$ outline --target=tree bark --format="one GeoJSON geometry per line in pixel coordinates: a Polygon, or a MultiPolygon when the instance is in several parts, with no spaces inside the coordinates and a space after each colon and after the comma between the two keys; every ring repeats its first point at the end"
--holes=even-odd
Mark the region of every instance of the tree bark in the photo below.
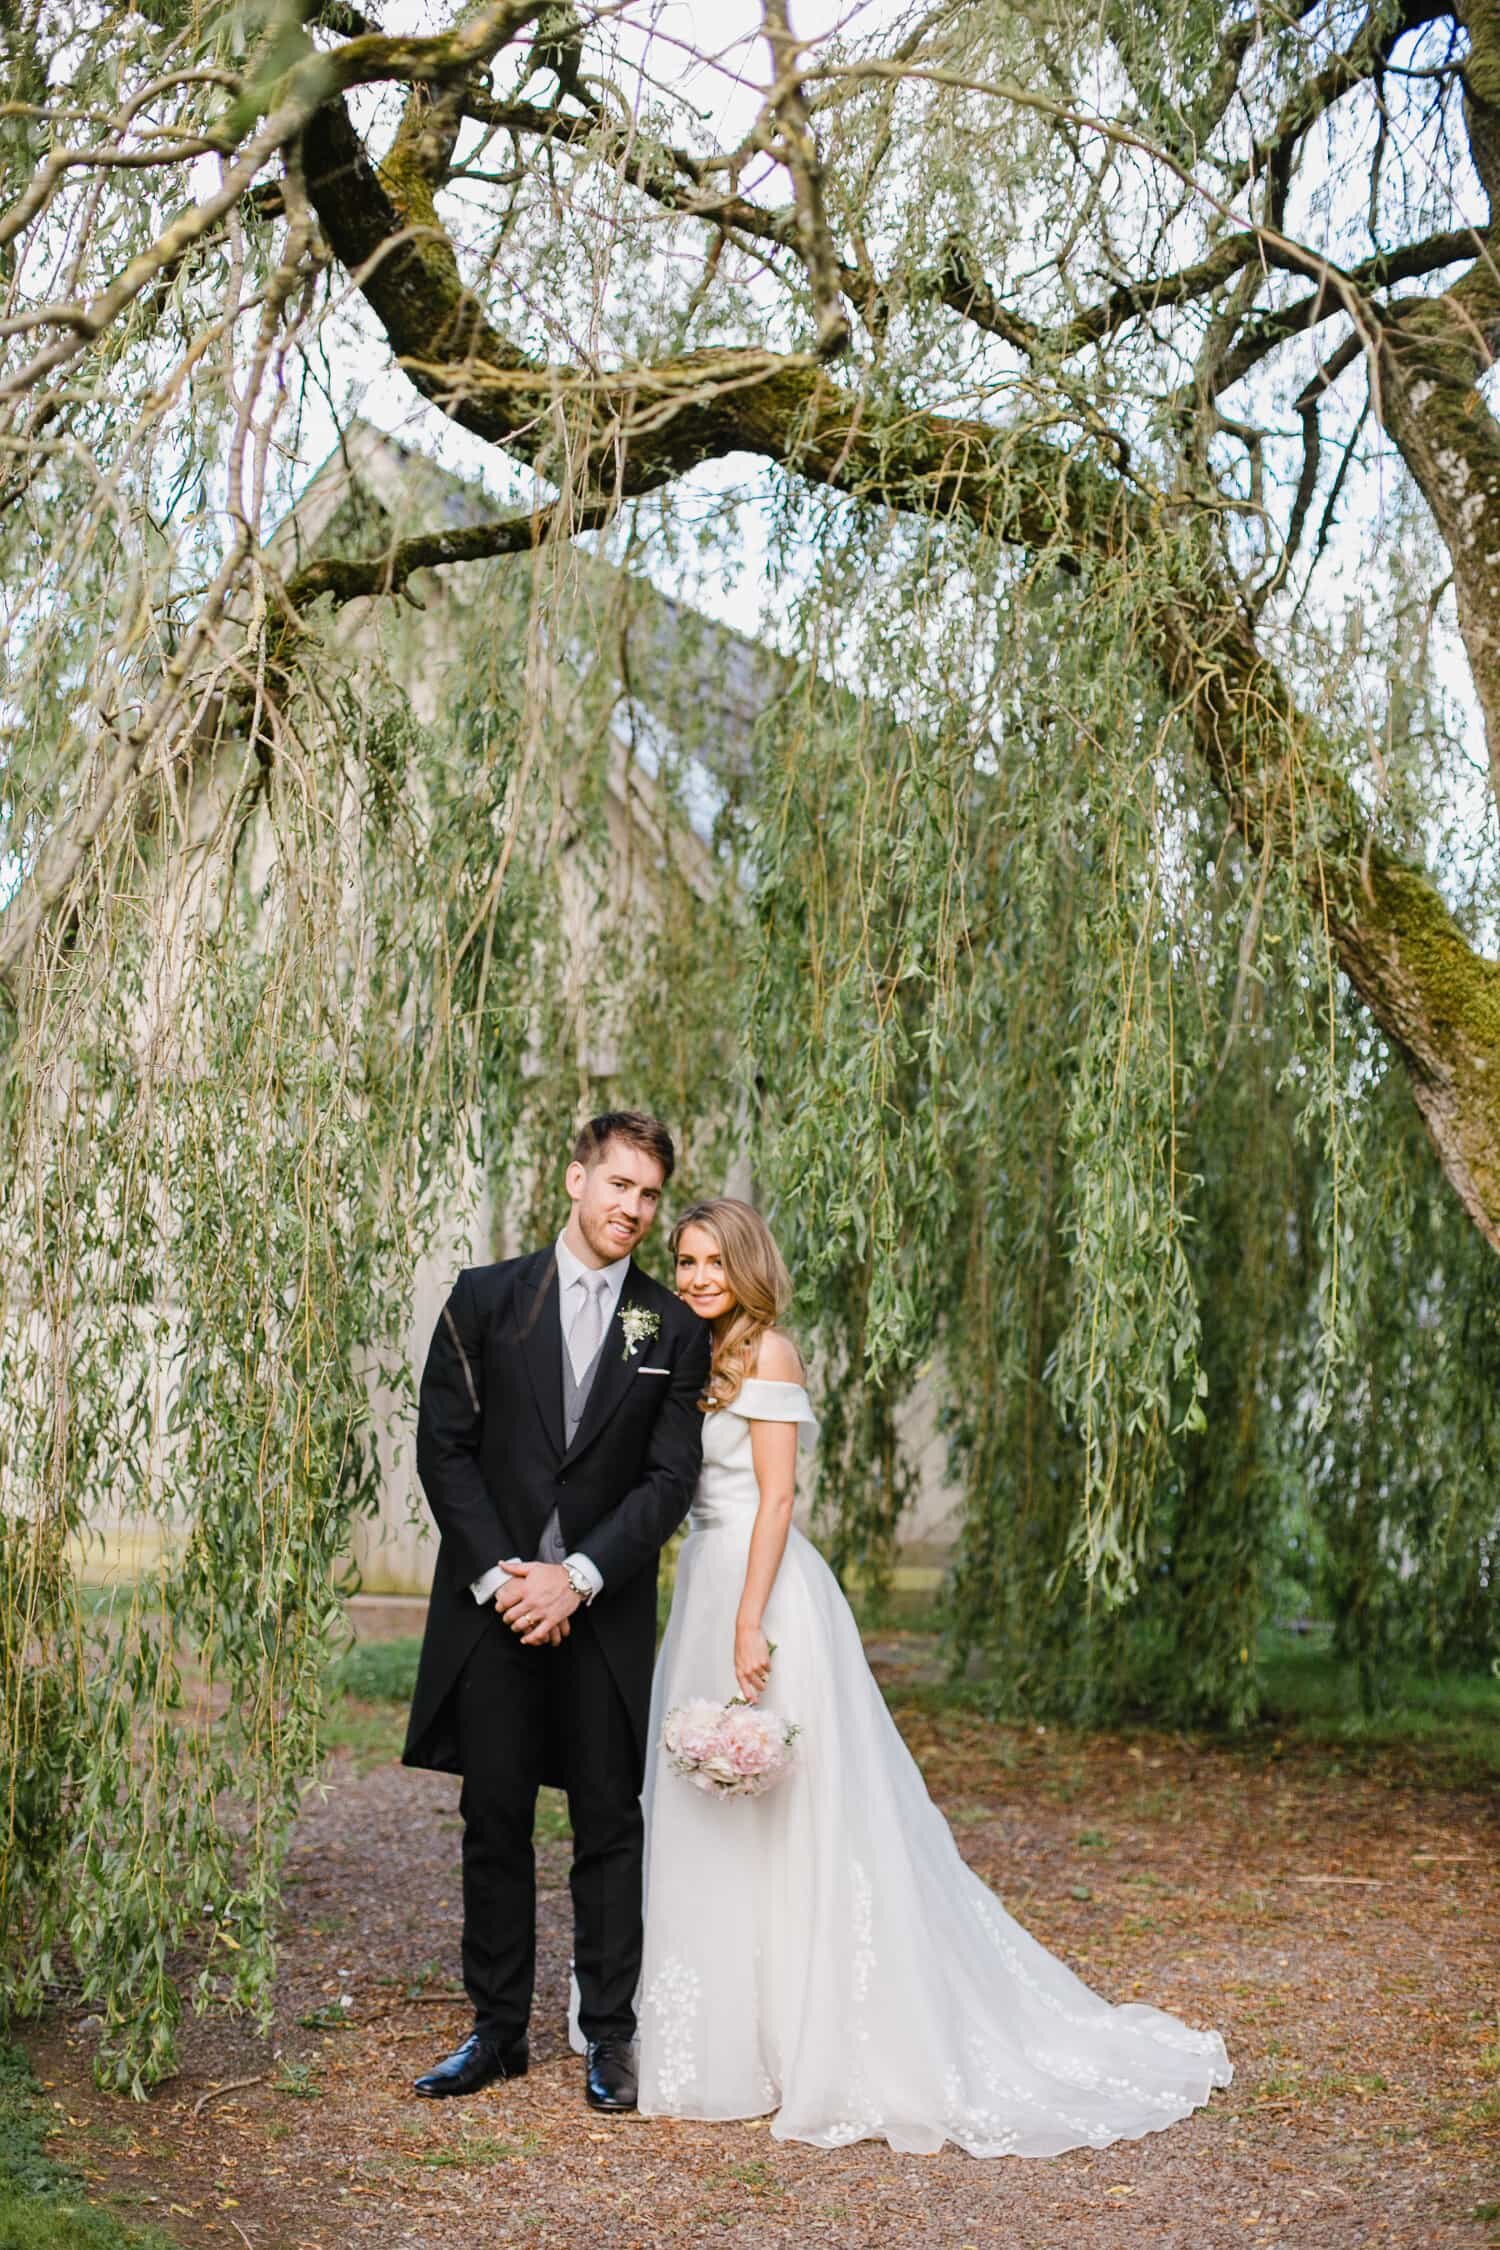
{"type": "MultiPolygon", "coordinates": [[[[1500,268],[1490,236],[1462,278],[1435,298],[1402,305],[1380,326],[1372,371],[1372,392],[1378,414],[1430,507],[1452,562],[1459,621],[1486,730],[1492,785],[1500,803],[1500,425],[1478,387],[1500,348],[1500,268]]],[[[1500,0],[1471,0],[1459,13],[1471,40],[1464,72],[1464,111],[1470,149],[1494,221],[1500,193],[1500,0]]]]}

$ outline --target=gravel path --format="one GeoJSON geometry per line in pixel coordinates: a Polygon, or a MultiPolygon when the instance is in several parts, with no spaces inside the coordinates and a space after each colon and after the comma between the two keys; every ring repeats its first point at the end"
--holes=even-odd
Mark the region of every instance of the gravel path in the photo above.
{"type": "Polygon", "coordinates": [[[1187,2122],[1139,2143],[1042,2162],[900,2157],[872,2143],[830,2153],[775,2144],[764,2127],[600,2120],[586,2110],[565,2035],[567,1843],[541,1846],[541,1948],[531,2076],[460,2104],[419,2104],[408,2083],[468,2028],[453,1991],[458,1923],[456,1782],[341,1754],[293,1840],[277,2026],[269,2047],[232,2023],[189,2024],[182,2074],[146,2105],[127,2105],[92,2088],[88,2027],[59,2015],[27,2044],[59,2110],[59,2148],[86,2170],[95,2194],[163,2227],[184,2245],[248,2245],[250,2250],[608,2245],[610,2250],[731,2242],[740,2250],[827,2244],[853,2250],[1199,2250],[1283,2244],[1290,2250],[1495,2250],[1500,2241],[1499,1807],[1389,1766],[1354,1775],[1314,1753],[1208,1750],[1175,1736],[1089,1737],[927,1713],[894,1681],[897,1713],[968,1858],[1024,1923],[1112,1999],[1143,1997],[1225,2032],[1236,2082],[1187,2122]]]}

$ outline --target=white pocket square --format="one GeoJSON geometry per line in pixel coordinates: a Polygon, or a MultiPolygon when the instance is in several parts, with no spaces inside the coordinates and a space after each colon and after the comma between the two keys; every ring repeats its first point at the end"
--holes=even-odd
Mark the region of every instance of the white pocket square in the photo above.
{"type": "Polygon", "coordinates": [[[647,1365],[643,1365],[638,1368],[637,1373],[643,1375],[670,1375],[672,1371],[670,1368],[647,1365]]]}

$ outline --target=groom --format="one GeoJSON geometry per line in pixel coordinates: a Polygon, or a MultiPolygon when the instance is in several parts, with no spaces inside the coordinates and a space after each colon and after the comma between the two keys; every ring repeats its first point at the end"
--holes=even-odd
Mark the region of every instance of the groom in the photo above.
{"type": "Polygon", "coordinates": [[[587,2102],[601,2111],[635,2107],[634,2000],[641,1954],[642,1789],[655,1632],[657,1556],[688,1510],[700,1468],[709,1337],[696,1315],[632,1263],[675,1164],[666,1127],[637,1111],[596,1116],[580,1132],[565,1177],[572,1210],[557,1243],[531,1255],[462,1271],[437,1324],[421,1384],[417,1468],[441,1538],[403,1763],[462,1774],[463,1974],[476,2022],[463,2046],[414,2083],[424,2097],[459,2096],[525,2071],[535,1955],[534,1810],[539,1784],[566,1789],[574,1838],[571,1884],[587,2102]]]}

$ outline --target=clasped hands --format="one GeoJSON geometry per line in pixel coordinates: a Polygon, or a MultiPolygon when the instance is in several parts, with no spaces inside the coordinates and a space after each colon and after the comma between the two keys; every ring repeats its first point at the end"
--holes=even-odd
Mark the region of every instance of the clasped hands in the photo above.
{"type": "Polygon", "coordinates": [[[536,1561],[507,1560],[502,1565],[508,1574],[507,1582],[498,1589],[494,1598],[497,1613],[521,1639],[524,1646],[556,1646],[570,1634],[569,1617],[579,1607],[580,1599],[563,1565],[536,1561]]]}

